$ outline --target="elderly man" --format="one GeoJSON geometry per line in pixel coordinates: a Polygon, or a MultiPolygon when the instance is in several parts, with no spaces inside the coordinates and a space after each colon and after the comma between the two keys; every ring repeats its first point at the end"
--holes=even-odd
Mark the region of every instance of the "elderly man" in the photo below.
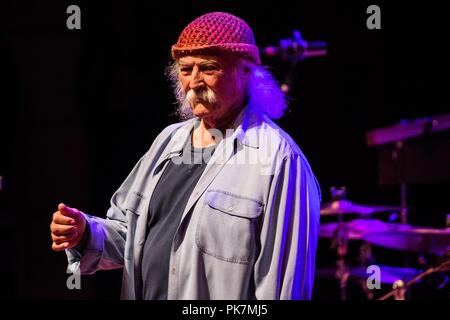
{"type": "Polygon", "coordinates": [[[261,66],[252,31],[244,21],[230,14],[216,12],[203,15],[192,22],[184,29],[172,50],[173,64],[167,69],[180,105],[178,111],[184,121],[167,127],[156,138],[149,150],[140,160],[112,198],[106,219],[91,216],[60,203],[51,223],[52,247],[55,251],[66,250],[71,271],[89,275],[99,270],[123,268],[122,299],[310,299],[312,290],[319,221],[320,193],[319,187],[307,161],[295,142],[271,120],[281,116],[286,106],[284,96],[268,71],[261,66]]]}

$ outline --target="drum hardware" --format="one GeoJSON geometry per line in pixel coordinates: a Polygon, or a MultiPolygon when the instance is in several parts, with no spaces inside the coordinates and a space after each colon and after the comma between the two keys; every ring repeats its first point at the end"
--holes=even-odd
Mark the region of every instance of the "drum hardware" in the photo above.
{"type": "Polygon", "coordinates": [[[337,232],[345,232],[347,239],[352,240],[363,240],[363,236],[368,233],[389,231],[406,228],[408,228],[403,225],[394,223],[386,223],[380,220],[376,219],[355,219],[348,222],[333,223],[335,222],[321,224],[319,232],[320,237],[327,238],[335,238],[337,232]]]}
{"type": "MultiPolygon", "coordinates": [[[[408,268],[392,266],[384,265],[379,265],[380,270],[382,275],[380,279],[381,283],[393,285],[396,281],[401,280],[406,281],[404,280],[410,279],[422,273],[423,270],[412,268],[408,268]]],[[[368,267],[363,266],[359,267],[346,267],[349,274],[349,279],[363,280],[365,284],[368,277],[367,268],[368,267]]],[[[337,278],[336,273],[336,268],[321,268],[316,271],[318,277],[329,279],[333,279],[337,278]]]]}
{"type": "MultiPolygon", "coordinates": [[[[339,280],[340,300],[347,300],[347,287],[349,279],[357,279],[368,300],[374,300],[374,291],[369,289],[366,282],[368,277],[366,272],[367,266],[376,264],[372,254],[372,245],[401,250],[407,252],[414,252],[431,254],[441,256],[450,249],[450,228],[442,229],[423,227],[418,227],[402,223],[384,222],[380,220],[371,218],[372,213],[398,211],[403,207],[359,204],[346,199],[346,188],[331,188],[332,201],[323,205],[320,212],[321,216],[329,216],[334,215],[338,218],[337,222],[321,223],[319,234],[321,238],[331,238],[331,249],[337,253],[337,257],[335,267],[331,269],[319,269],[317,273],[318,277],[327,277],[339,280]],[[359,251],[359,267],[353,267],[348,265],[349,241],[362,241],[359,251]],[[352,214],[358,214],[359,218],[344,222],[343,217],[352,214]]],[[[409,293],[410,286],[432,273],[441,272],[446,268],[449,259],[438,267],[429,268],[427,263],[422,254],[422,262],[423,270],[409,268],[386,266],[380,266],[381,276],[381,282],[391,284],[393,289],[389,294],[382,297],[384,299],[391,297],[400,300],[404,299],[409,293]]]]}
{"type": "Polygon", "coordinates": [[[338,278],[341,291],[341,299],[347,299],[346,287],[348,280],[355,278],[360,282],[363,292],[367,295],[367,299],[372,300],[376,291],[369,290],[367,269],[367,265],[377,265],[380,269],[380,282],[392,285],[392,290],[377,300],[392,298],[399,300],[409,299],[411,294],[410,288],[424,278],[434,274],[429,281],[424,281],[425,288],[444,288],[450,281],[446,273],[450,272],[450,214],[447,215],[447,229],[438,229],[408,225],[408,189],[410,184],[439,182],[450,177],[448,162],[448,136],[437,135],[433,138],[436,143],[429,144],[431,134],[435,132],[448,130],[450,126],[450,114],[449,114],[400,123],[392,127],[377,129],[367,133],[368,146],[376,146],[379,171],[379,186],[395,186],[399,188],[400,196],[400,206],[382,206],[357,203],[347,200],[345,189],[331,188],[332,197],[331,201],[321,206],[320,215],[330,222],[336,216],[337,222],[320,224],[320,237],[332,239],[332,249],[337,251],[336,267],[329,269],[317,269],[318,277],[338,278]],[[385,248],[399,250],[407,256],[402,268],[375,264],[372,254],[373,245],[385,248]],[[359,267],[353,267],[347,263],[350,257],[349,247],[355,239],[362,242],[359,253],[359,267]],[[419,269],[407,268],[414,252],[419,254],[419,269]],[[443,257],[437,265],[430,266],[424,255],[443,257]],[[386,223],[373,217],[374,213],[392,213],[386,223]],[[392,223],[398,219],[402,223],[392,223]]]}
{"type": "Polygon", "coordinates": [[[387,248],[423,253],[431,253],[441,257],[450,247],[450,228],[440,229],[424,227],[418,227],[406,225],[400,225],[401,227],[396,230],[392,230],[379,232],[370,232],[364,235],[363,239],[369,243],[387,248]]]}
{"type": "MultiPolygon", "coordinates": [[[[398,250],[426,253],[441,256],[436,267],[430,267],[407,282],[395,282],[392,290],[387,294],[377,300],[384,300],[391,297],[398,300],[404,300],[406,294],[411,286],[420,280],[434,273],[445,272],[450,271],[450,228],[440,229],[409,226],[407,229],[406,224],[403,229],[392,231],[368,233],[363,236],[363,239],[375,245],[398,250]]],[[[423,256],[420,256],[421,262],[425,264],[423,256]]]]}
{"type": "MultiPolygon", "coordinates": [[[[322,216],[338,215],[338,222],[334,223],[326,223],[321,225],[319,233],[321,237],[332,238],[331,249],[335,250],[337,254],[336,267],[334,275],[339,280],[340,296],[341,300],[347,300],[347,284],[352,272],[349,268],[347,263],[348,245],[348,240],[362,240],[364,234],[368,232],[379,231],[379,232],[392,229],[397,224],[387,224],[379,220],[372,219],[368,219],[373,213],[399,210],[400,208],[396,206],[367,205],[359,204],[346,200],[346,187],[337,188],[333,187],[330,189],[332,201],[323,205],[320,212],[322,216]],[[352,214],[356,213],[363,216],[367,219],[356,219],[349,222],[343,222],[343,215],[352,214]]],[[[362,267],[367,266],[369,261],[374,261],[371,252],[371,246],[367,242],[362,244],[360,251],[360,263],[362,267]]],[[[367,288],[365,281],[361,281],[361,285],[366,293],[369,300],[374,296],[367,288]]]]}
{"type": "MultiPolygon", "coordinates": [[[[363,242],[359,249],[359,255],[358,259],[361,267],[364,268],[375,263],[375,261],[372,254],[372,245],[366,242],[363,242]]],[[[364,278],[359,279],[359,283],[362,290],[365,293],[368,300],[372,300],[374,297],[373,291],[368,288],[366,279],[364,278]]]]}
{"type": "Polygon", "coordinates": [[[405,283],[401,280],[394,282],[393,289],[388,293],[376,300],[385,300],[393,296],[395,300],[405,300],[405,296],[408,289],[414,284],[420,280],[434,273],[442,272],[446,272],[450,271],[450,250],[441,258],[436,267],[430,267],[425,271],[416,276],[412,279],[405,283]]]}
{"type": "Polygon", "coordinates": [[[330,202],[324,204],[321,208],[320,213],[322,216],[335,215],[355,214],[364,215],[370,215],[376,213],[386,212],[393,211],[400,211],[401,207],[395,206],[372,205],[366,204],[359,204],[343,199],[339,200],[334,200],[330,202]]]}
{"type": "Polygon", "coordinates": [[[342,221],[342,215],[357,214],[361,216],[368,217],[373,214],[376,213],[395,211],[399,212],[402,208],[398,206],[384,205],[380,205],[360,204],[350,201],[346,199],[346,188],[344,187],[339,188],[331,187],[330,189],[332,201],[326,203],[321,206],[320,215],[323,216],[331,216],[335,215],[339,217],[339,221],[342,221]]]}
{"type": "MultiPolygon", "coordinates": [[[[349,276],[349,271],[347,266],[346,257],[348,250],[348,239],[349,231],[347,226],[343,223],[342,214],[338,211],[338,223],[333,233],[333,238],[331,248],[336,250],[337,254],[336,269],[335,277],[339,280],[340,296],[340,300],[347,300],[347,284],[349,276]]],[[[346,193],[346,189],[345,187],[338,189],[333,187],[330,189],[333,202],[331,204],[341,201],[345,201],[346,193]]],[[[323,214],[321,209],[321,214],[323,214]]]]}

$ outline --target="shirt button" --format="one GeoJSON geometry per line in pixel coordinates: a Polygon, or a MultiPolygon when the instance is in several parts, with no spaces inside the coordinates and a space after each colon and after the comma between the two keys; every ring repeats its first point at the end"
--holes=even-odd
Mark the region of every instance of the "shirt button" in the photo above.
{"type": "Polygon", "coordinates": [[[231,206],[227,209],[231,211],[234,209],[234,206],[231,206]]]}
{"type": "Polygon", "coordinates": [[[171,271],[174,276],[176,272],[176,268],[174,267],[173,266],[171,271]]]}

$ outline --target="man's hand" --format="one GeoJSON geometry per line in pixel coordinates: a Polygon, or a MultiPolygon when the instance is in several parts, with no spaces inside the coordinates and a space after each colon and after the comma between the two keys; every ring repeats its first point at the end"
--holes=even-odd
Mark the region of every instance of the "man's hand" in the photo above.
{"type": "Polygon", "coordinates": [[[69,207],[62,203],[58,205],[58,210],[53,215],[52,221],[50,225],[52,244],[52,249],[55,251],[61,251],[76,246],[82,239],[86,226],[86,220],[83,214],[77,209],[69,207]]]}

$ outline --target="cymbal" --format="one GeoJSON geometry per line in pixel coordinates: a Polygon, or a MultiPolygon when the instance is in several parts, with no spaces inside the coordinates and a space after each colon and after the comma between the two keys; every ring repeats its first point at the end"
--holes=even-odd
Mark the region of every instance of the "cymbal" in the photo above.
{"type": "Polygon", "coordinates": [[[370,214],[378,212],[383,212],[400,210],[400,207],[394,206],[385,206],[375,205],[359,204],[346,200],[336,200],[323,204],[320,211],[320,215],[328,215],[351,214],[370,214]]]}
{"type": "Polygon", "coordinates": [[[339,227],[347,232],[347,238],[351,240],[362,240],[365,234],[371,232],[383,232],[396,230],[403,227],[404,225],[383,222],[383,221],[375,219],[355,219],[349,222],[335,223],[322,223],[320,226],[319,236],[325,238],[332,238],[336,236],[335,234],[339,227]]]}
{"type": "Polygon", "coordinates": [[[438,255],[442,255],[450,249],[450,228],[443,229],[439,229],[423,227],[412,227],[403,229],[380,232],[370,232],[363,235],[363,239],[368,242],[376,245],[388,248],[395,249],[418,252],[432,253],[438,255]]]}
{"type": "MultiPolygon", "coordinates": [[[[380,283],[392,284],[398,280],[408,280],[413,278],[423,271],[419,269],[409,268],[395,267],[383,265],[379,265],[380,269],[380,283]]],[[[357,279],[367,279],[371,274],[367,272],[366,268],[360,267],[349,267],[348,270],[350,274],[350,278],[357,279]]],[[[329,279],[337,279],[337,274],[336,276],[337,268],[320,268],[316,270],[316,276],[320,278],[329,279]]]]}

